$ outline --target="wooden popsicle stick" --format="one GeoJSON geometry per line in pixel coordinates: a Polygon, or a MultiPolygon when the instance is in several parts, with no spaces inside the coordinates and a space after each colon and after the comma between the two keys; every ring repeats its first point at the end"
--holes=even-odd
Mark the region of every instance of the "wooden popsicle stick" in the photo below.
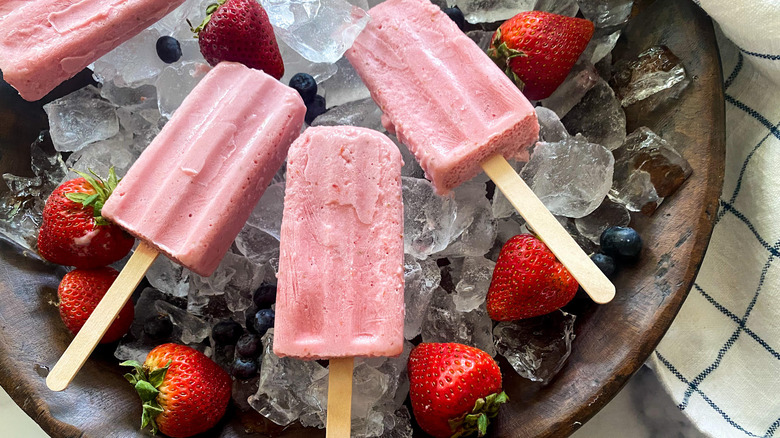
{"type": "Polygon", "coordinates": [[[47,386],[54,391],[62,391],[67,387],[95,348],[128,300],[150,266],[158,254],[156,250],[142,241],[85,323],[49,374],[46,380],[47,386]]]}
{"type": "Polygon", "coordinates": [[[354,358],[350,357],[348,358],[338,358],[330,359],[329,366],[329,377],[326,432],[326,438],[349,438],[351,430],[351,415],[352,381],[354,362],[354,358]]]}
{"type": "Polygon", "coordinates": [[[593,300],[598,303],[603,304],[612,300],[615,294],[615,287],[611,282],[591,260],[515,171],[502,155],[496,155],[482,163],[482,168],[534,231],[572,275],[593,300]]]}

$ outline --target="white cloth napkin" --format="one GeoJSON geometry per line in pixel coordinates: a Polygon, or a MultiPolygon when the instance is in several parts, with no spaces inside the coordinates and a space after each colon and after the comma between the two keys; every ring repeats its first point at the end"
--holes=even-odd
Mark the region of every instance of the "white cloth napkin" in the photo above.
{"type": "Polygon", "coordinates": [[[780,0],[694,0],[717,22],[722,32],[719,37],[726,91],[726,121],[727,143],[725,180],[713,236],[696,282],[674,323],[650,359],[650,363],[675,401],[700,430],[714,437],[780,437],[780,286],[780,0]]]}

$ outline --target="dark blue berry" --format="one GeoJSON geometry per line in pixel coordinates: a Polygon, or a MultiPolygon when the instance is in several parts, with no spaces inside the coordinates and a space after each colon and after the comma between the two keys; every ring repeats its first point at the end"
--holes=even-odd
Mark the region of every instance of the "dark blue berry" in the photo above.
{"type": "Polygon", "coordinates": [[[237,357],[234,361],[231,367],[231,373],[235,378],[243,380],[249,379],[255,376],[258,371],[258,367],[256,361],[252,359],[248,359],[237,357]]]}
{"type": "Polygon", "coordinates": [[[275,314],[274,310],[270,309],[259,309],[254,315],[250,315],[247,322],[247,327],[249,331],[256,334],[263,335],[268,329],[272,328],[274,324],[275,314]]]}
{"type": "Polygon", "coordinates": [[[616,267],[615,260],[611,257],[607,255],[600,253],[593,253],[590,257],[594,263],[607,277],[611,277],[616,271],[616,267]]]}
{"type": "Polygon", "coordinates": [[[242,326],[234,321],[230,320],[220,322],[215,325],[212,330],[212,337],[217,344],[226,345],[234,345],[242,335],[244,331],[242,326]]]}
{"type": "Polygon", "coordinates": [[[611,256],[617,260],[632,260],[637,258],[642,248],[642,241],[637,231],[632,228],[624,227],[610,227],[603,232],[600,238],[601,251],[605,254],[611,256]]]}
{"type": "Polygon", "coordinates": [[[144,331],[149,338],[153,340],[160,340],[168,338],[173,333],[173,325],[168,316],[166,315],[157,315],[147,319],[144,323],[144,331]]]}
{"type": "Polygon", "coordinates": [[[456,6],[443,9],[443,12],[449,16],[457,25],[463,32],[465,28],[465,18],[463,12],[456,6]]]}
{"type": "Polygon", "coordinates": [[[312,102],[317,94],[317,84],[315,80],[311,75],[304,73],[297,73],[289,80],[289,86],[297,91],[301,96],[305,104],[308,104],[312,102]]]}
{"type": "Polygon", "coordinates": [[[267,308],[274,304],[276,300],[276,296],[277,286],[274,284],[264,283],[253,293],[253,300],[255,304],[258,308],[267,308]]]}
{"type": "Polygon", "coordinates": [[[182,56],[182,52],[180,44],[178,40],[170,36],[161,36],[156,43],[156,50],[159,57],[163,62],[170,64],[179,60],[182,56]]]}
{"type": "Polygon", "coordinates": [[[262,346],[261,337],[255,334],[250,333],[242,336],[237,342],[235,350],[238,356],[245,358],[256,358],[261,352],[262,346]]]}
{"type": "Polygon", "coordinates": [[[305,120],[307,124],[311,124],[314,120],[318,116],[326,112],[326,103],[325,98],[319,95],[316,95],[311,102],[306,104],[307,112],[306,110],[305,120]]]}

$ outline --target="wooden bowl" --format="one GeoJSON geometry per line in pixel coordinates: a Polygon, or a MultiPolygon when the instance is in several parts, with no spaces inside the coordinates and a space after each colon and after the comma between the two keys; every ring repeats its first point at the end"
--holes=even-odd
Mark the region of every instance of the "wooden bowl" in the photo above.
{"type": "MultiPolygon", "coordinates": [[[[682,59],[693,82],[677,101],[652,111],[638,104],[627,109],[629,132],[644,125],[676,144],[695,170],[692,177],[650,218],[635,216],[633,222],[646,243],[641,262],[616,277],[617,296],[611,304],[591,308],[577,320],[575,341],[569,361],[552,383],[544,387],[520,378],[502,358],[506,389],[512,401],[502,409],[491,430],[491,437],[561,437],[570,434],[608,403],[651,353],[671,323],[691,287],[703,257],[711,233],[724,173],[724,100],[720,66],[712,24],[705,14],[689,0],[637,1],[638,16],[631,21],[615,53],[618,58],[634,56],[650,46],[665,44],[682,59]]],[[[53,393],[45,387],[43,367],[52,367],[72,339],[62,325],[55,307],[56,287],[65,270],[24,257],[15,247],[0,241],[0,383],[14,400],[52,437],[74,437],[137,436],[141,410],[136,394],[123,378],[110,349],[98,349],[65,393],[53,393]]],[[[0,171],[29,175],[29,145],[47,122],[40,103],[25,103],[5,84],[0,90],[0,171]]],[[[243,413],[232,407],[223,421],[207,436],[276,436],[282,431],[252,411],[243,413]]],[[[322,432],[292,427],[281,434],[290,437],[320,436],[322,432]]],[[[62,86],[56,93],[62,95],[89,80],[86,73],[62,86]]]]}

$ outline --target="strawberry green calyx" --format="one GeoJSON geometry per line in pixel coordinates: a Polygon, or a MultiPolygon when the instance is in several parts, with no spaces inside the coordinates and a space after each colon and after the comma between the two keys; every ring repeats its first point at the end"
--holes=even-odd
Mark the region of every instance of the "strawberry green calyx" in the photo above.
{"type": "MultiPolygon", "coordinates": [[[[198,27],[195,28],[194,29],[190,23],[190,28],[193,33],[197,36],[206,26],[210,20],[214,12],[228,0],[216,0],[216,2],[208,5],[206,9],[206,15],[204,19],[198,27]]],[[[186,21],[189,23],[189,20],[186,21]]]]}
{"type": "Polygon", "coordinates": [[[512,59],[518,57],[527,57],[528,55],[524,52],[510,48],[506,43],[502,41],[502,35],[500,27],[496,31],[487,54],[504,72],[517,86],[522,91],[525,85],[512,69],[509,64],[512,59]]]}
{"type": "Polygon", "coordinates": [[[95,194],[81,193],[70,193],[64,194],[66,198],[72,201],[80,204],[85,208],[92,207],[96,226],[103,225],[108,225],[108,222],[103,218],[101,214],[103,206],[116,187],[119,181],[113,167],[111,167],[109,171],[108,181],[104,180],[96,174],[90,169],[90,174],[70,169],[86,180],[87,183],[95,190],[95,194]]]}
{"type": "Polygon", "coordinates": [[[497,414],[500,406],[508,401],[508,397],[504,391],[491,394],[484,398],[477,399],[471,412],[465,414],[458,418],[450,420],[449,425],[454,434],[449,438],[455,438],[469,436],[475,433],[480,437],[485,436],[490,419],[494,418],[497,414]]]}
{"type": "Polygon", "coordinates": [[[143,403],[141,429],[145,429],[149,425],[153,435],[159,431],[155,418],[164,411],[158,402],[157,397],[159,393],[158,389],[163,382],[166,374],[171,364],[170,360],[165,367],[160,368],[147,372],[143,365],[133,360],[122,362],[119,366],[130,366],[134,368],[134,373],[128,373],[123,376],[135,387],[143,403]]]}

